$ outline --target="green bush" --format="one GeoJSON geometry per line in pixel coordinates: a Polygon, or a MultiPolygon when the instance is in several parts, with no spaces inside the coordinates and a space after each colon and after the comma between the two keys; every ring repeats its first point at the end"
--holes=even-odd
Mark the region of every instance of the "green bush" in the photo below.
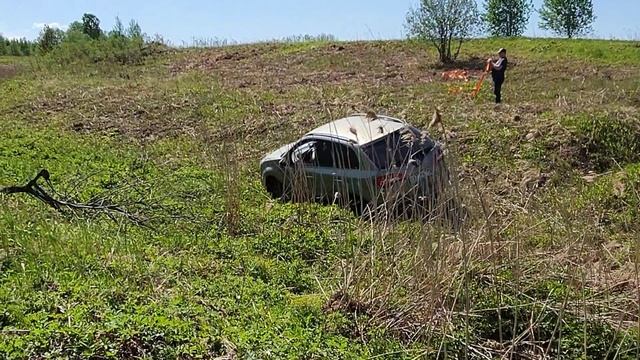
{"type": "Polygon", "coordinates": [[[148,56],[163,51],[166,47],[163,41],[149,41],[136,21],[131,21],[129,28],[125,30],[120,20],[116,18],[116,24],[113,30],[107,34],[99,28],[99,19],[90,14],[86,14],[82,22],[73,22],[65,34],[48,28],[44,30],[40,37],[41,51],[52,61],[58,64],[91,63],[98,63],[139,64],[148,56]]]}
{"type": "Polygon", "coordinates": [[[81,62],[107,62],[125,64],[136,64],[141,62],[147,54],[144,39],[114,36],[93,40],[86,35],[81,33],[74,33],[69,35],[61,44],[53,49],[49,55],[50,59],[63,64],[67,64],[81,62]]]}
{"type": "Polygon", "coordinates": [[[621,226],[623,230],[629,230],[634,227],[639,226],[637,220],[640,215],[640,180],[640,164],[626,166],[623,170],[610,175],[604,176],[594,183],[587,186],[584,191],[580,200],[583,207],[592,206],[596,206],[601,214],[601,223],[608,225],[617,225],[621,226]]]}
{"type": "Polygon", "coordinates": [[[573,134],[575,145],[579,146],[582,154],[592,167],[599,171],[605,171],[618,164],[626,164],[640,161],[640,119],[624,118],[615,114],[611,116],[582,116],[567,118],[566,123],[573,134]]]}

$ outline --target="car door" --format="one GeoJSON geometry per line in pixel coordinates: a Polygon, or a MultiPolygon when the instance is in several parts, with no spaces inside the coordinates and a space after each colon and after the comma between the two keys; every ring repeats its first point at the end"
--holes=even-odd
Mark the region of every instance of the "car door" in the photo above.
{"type": "Polygon", "coordinates": [[[351,146],[340,142],[332,142],[332,155],[334,165],[327,186],[331,188],[333,194],[339,193],[343,204],[350,203],[367,203],[370,199],[370,183],[375,176],[375,171],[368,169],[366,162],[358,155],[358,151],[351,146]]]}
{"type": "Polygon", "coordinates": [[[332,202],[334,198],[334,192],[332,192],[332,181],[331,183],[332,176],[335,172],[333,145],[332,141],[326,140],[316,140],[316,166],[313,170],[313,176],[315,180],[314,184],[315,188],[316,199],[326,202],[332,202]]]}
{"type": "Polygon", "coordinates": [[[287,175],[290,178],[291,190],[292,195],[295,201],[315,201],[324,196],[325,192],[323,174],[323,168],[326,162],[326,153],[321,140],[309,139],[300,142],[291,150],[287,175]]]}

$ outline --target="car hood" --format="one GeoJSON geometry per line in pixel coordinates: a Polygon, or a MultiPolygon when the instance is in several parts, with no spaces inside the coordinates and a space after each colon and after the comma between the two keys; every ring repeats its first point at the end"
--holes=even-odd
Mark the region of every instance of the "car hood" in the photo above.
{"type": "Polygon", "coordinates": [[[292,147],[295,143],[291,143],[286,145],[285,145],[272,152],[268,154],[263,158],[261,162],[263,163],[269,161],[279,161],[292,147]]]}

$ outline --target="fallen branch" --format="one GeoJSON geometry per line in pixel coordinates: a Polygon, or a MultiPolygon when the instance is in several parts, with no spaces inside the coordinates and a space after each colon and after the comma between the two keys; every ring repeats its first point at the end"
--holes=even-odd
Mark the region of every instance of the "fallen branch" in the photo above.
{"type": "Polygon", "coordinates": [[[0,189],[0,193],[9,194],[26,193],[44,202],[58,211],[63,212],[66,210],[81,211],[94,211],[103,212],[108,216],[113,219],[113,214],[117,214],[123,216],[138,225],[144,225],[144,221],[137,216],[128,212],[124,209],[116,205],[107,204],[105,200],[100,200],[85,204],[76,203],[55,199],[44,190],[38,183],[39,179],[44,179],[53,190],[53,187],[50,181],[50,174],[45,168],[36,175],[36,177],[23,186],[12,186],[0,189]]]}

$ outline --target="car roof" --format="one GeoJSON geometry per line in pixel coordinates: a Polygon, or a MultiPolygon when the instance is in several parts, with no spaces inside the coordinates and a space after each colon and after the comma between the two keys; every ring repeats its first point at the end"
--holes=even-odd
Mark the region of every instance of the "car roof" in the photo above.
{"type": "Polygon", "coordinates": [[[362,146],[384,137],[409,125],[401,120],[385,116],[374,116],[356,114],[345,118],[339,119],[319,127],[307,133],[306,136],[314,135],[344,138],[354,143],[362,146]]]}

